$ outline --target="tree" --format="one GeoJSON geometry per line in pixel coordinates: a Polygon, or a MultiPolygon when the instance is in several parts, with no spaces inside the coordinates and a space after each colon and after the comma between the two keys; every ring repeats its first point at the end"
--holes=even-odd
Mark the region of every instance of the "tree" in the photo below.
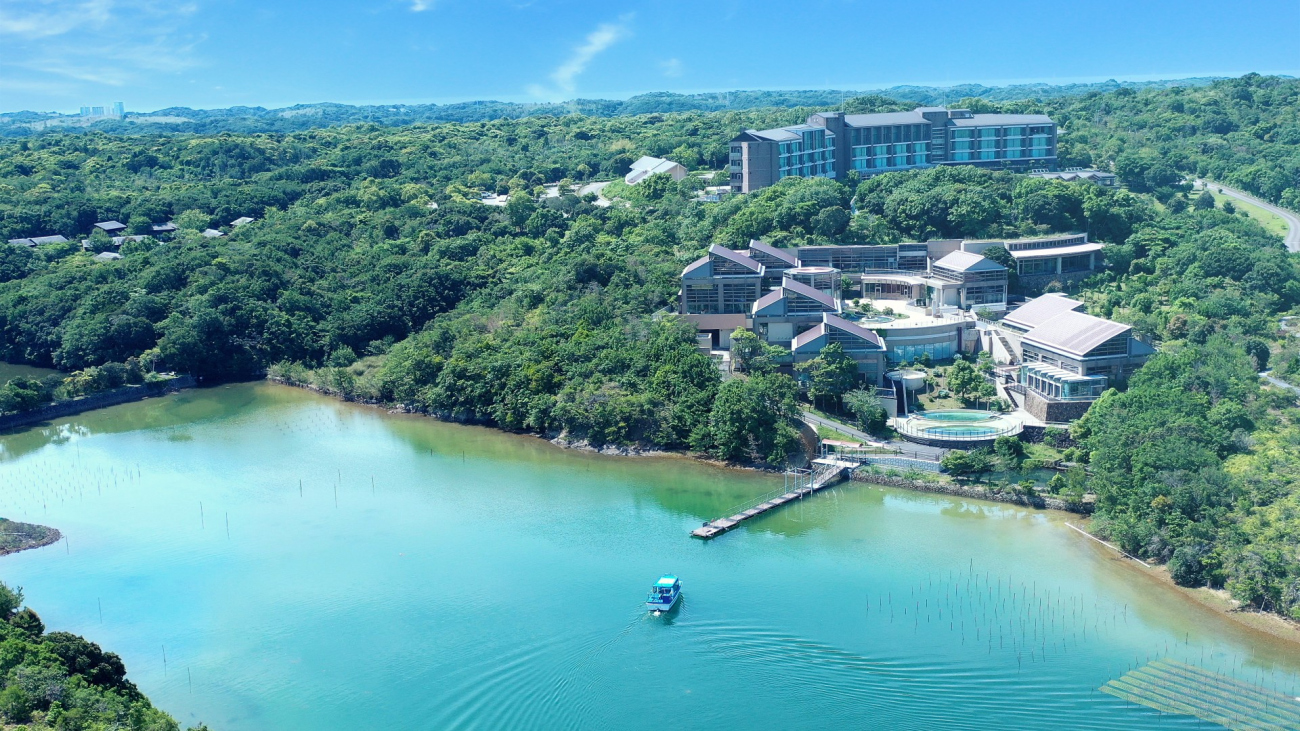
{"type": "Polygon", "coordinates": [[[942,468],[950,474],[960,477],[973,477],[977,480],[982,475],[990,471],[992,464],[992,459],[987,449],[978,449],[970,451],[953,450],[944,455],[941,461],[942,468]]]}
{"type": "Polygon", "coordinates": [[[24,600],[23,591],[21,587],[10,588],[7,584],[0,582],[0,619],[7,621],[12,618],[15,613],[22,605],[24,600]]]}
{"type": "Polygon", "coordinates": [[[969,362],[959,359],[947,370],[946,376],[948,389],[964,400],[969,395],[976,392],[984,381],[969,362]]]}
{"type": "Polygon", "coordinates": [[[813,232],[819,237],[825,239],[833,239],[841,235],[848,228],[851,218],[848,212],[837,205],[820,210],[814,217],[812,221],[813,232]]]}
{"type": "Polygon", "coordinates": [[[1207,210],[1215,208],[1215,199],[1211,192],[1205,189],[1194,201],[1194,207],[1199,210],[1207,210]]]}
{"type": "Polygon", "coordinates": [[[799,449],[801,441],[796,423],[801,413],[796,400],[797,386],[787,375],[768,374],[747,378],[737,378],[726,382],[719,388],[710,419],[710,428],[714,444],[714,455],[721,459],[782,464],[799,449]]]}
{"type": "Polygon", "coordinates": [[[876,388],[872,387],[868,389],[857,389],[850,391],[844,395],[843,400],[845,408],[856,417],[858,427],[872,434],[881,432],[887,424],[888,414],[876,392],[876,388]]]}
{"type": "Polygon", "coordinates": [[[993,452],[997,459],[998,465],[1003,471],[1019,470],[1024,460],[1024,447],[1019,438],[1012,436],[1001,436],[994,439],[993,452]]]}
{"type": "Polygon", "coordinates": [[[839,343],[831,343],[825,347],[816,358],[798,366],[798,370],[806,377],[808,393],[815,403],[821,398],[830,397],[839,401],[843,395],[853,388],[859,380],[859,375],[856,362],[845,352],[839,343]]]}
{"type": "Polygon", "coordinates": [[[737,328],[731,335],[731,352],[733,367],[741,373],[768,373],[776,366],[775,359],[784,352],[783,348],[765,343],[753,332],[745,328],[737,328]]]}

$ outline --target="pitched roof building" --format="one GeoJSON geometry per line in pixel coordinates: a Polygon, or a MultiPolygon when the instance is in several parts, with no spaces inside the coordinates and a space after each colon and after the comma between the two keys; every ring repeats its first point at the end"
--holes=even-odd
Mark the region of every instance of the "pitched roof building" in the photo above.
{"type": "Polygon", "coordinates": [[[685,167],[678,163],[669,160],[648,156],[643,156],[632,164],[629,172],[625,177],[625,183],[629,185],[636,185],[654,174],[669,174],[675,182],[685,178],[688,173],[685,167]]]}

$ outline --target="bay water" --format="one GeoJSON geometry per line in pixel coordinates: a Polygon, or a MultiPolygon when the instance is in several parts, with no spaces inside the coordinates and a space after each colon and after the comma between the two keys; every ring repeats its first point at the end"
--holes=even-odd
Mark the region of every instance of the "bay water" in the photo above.
{"type": "Polygon", "coordinates": [[[1190,716],[1164,714],[1097,691],[1107,681],[1158,659],[1175,659],[1271,691],[1295,695],[1300,656],[1292,645],[1238,626],[1150,578],[1069,526],[1074,516],[849,483],[754,521],[709,543],[688,537],[692,528],[782,484],[780,476],[712,467],[681,458],[620,458],[561,449],[539,439],[386,412],[259,382],[197,390],[79,415],[46,427],[0,436],[0,516],[57,527],[68,539],[57,545],[0,558],[0,580],[19,586],[49,628],[79,633],[124,657],[130,676],[153,701],[182,721],[230,731],[261,729],[626,728],[1194,728],[1205,724],[1190,716]],[[683,603],[669,616],[649,617],[642,603],[652,581],[670,571],[684,580],[683,603]]]}

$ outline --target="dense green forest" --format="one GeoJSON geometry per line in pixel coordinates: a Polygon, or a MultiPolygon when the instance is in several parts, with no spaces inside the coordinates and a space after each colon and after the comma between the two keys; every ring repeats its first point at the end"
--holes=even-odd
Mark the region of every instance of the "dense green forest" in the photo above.
{"type": "Polygon", "coordinates": [[[0,114],[0,136],[27,136],[54,131],[89,129],[112,134],[179,132],[205,134],[232,133],[280,133],[347,124],[371,123],[389,126],[445,122],[472,122],[540,115],[561,116],[572,114],[605,117],[693,111],[713,112],[773,107],[823,107],[841,104],[846,99],[863,96],[882,96],[910,105],[940,105],[966,97],[999,101],[1054,98],[1120,89],[1162,88],[1210,83],[1209,77],[1163,81],[1078,83],[1065,85],[1027,84],[996,87],[969,84],[947,87],[902,86],[870,91],[816,90],[792,91],[741,91],[687,94],[659,92],[636,95],[624,100],[578,99],[560,103],[524,103],[478,101],[438,104],[351,105],[330,103],[298,105],[286,108],[236,107],[221,109],[168,108],[147,113],[132,113],[127,120],[103,119],[82,126],[88,119],[27,111],[0,114]]]}
{"type": "MultiPolygon", "coordinates": [[[[1124,391],[1104,396],[1077,427],[1074,457],[1087,463],[1098,502],[1095,528],[1133,553],[1166,562],[1180,584],[1223,586],[1248,605],[1300,618],[1300,416],[1293,392],[1260,384],[1258,369],[1297,378],[1297,347],[1279,332],[1279,319],[1300,306],[1300,262],[1253,220],[1191,193],[1185,179],[1201,176],[1242,187],[1290,207],[1300,205],[1300,81],[1253,75],[1196,87],[1129,89],[1029,101],[963,100],[975,110],[1046,111],[1060,121],[1062,162],[1113,169],[1125,191],[958,166],[845,181],[795,180],[715,204],[694,200],[706,177],[609,186],[614,205],[569,193],[547,198],[542,186],[615,178],[640,154],[666,155],[704,172],[720,168],[736,130],[800,121],[807,107],[609,116],[543,114],[462,124],[356,125],[273,134],[51,134],[0,142],[0,238],[86,234],[94,221],[115,218],[144,233],[152,223],[173,219],[182,229],[172,240],[128,242],[121,261],[99,262],[75,245],[0,248],[0,359],[75,370],[135,361],[215,380],[271,375],[353,397],[397,403],[443,416],[606,444],[688,449],[731,460],[781,462],[795,448],[796,382],[778,373],[725,381],[694,345],[693,331],[671,316],[680,270],[713,242],[738,246],[757,236],[781,245],[987,237],[1084,230],[1107,247],[1108,268],[1076,288],[1091,312],[1130,323],[1161,350],[1124,391]],[[242,216],[258,219],[213,239],[199,233],[242,216]],[[481,192],[514,193],[505,207],[478,203],[481,192]]],[[[904,101],[874,96],[848,100],[852,112],[907,108],[904,101]]]]}
{"type": "Polygon", "coordinates": [[[178,731],[177,721],[154,707],[127,677],[121,658],[78,636],[64,632],[47,632],[39,616],[29,608],[23,608],[23,591],[0,584],[0,671],[4,680],[0,685],[0,721],[8,728],[25,728],[33,731],[58,730],[76,731],[106,729],[129,729],[133,731],[178,731]]]}

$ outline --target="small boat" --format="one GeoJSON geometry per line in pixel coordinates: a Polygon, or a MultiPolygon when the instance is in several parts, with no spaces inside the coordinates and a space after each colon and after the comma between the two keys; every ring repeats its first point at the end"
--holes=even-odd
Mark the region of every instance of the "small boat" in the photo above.
{"type": "Polygon", "coordinates": [[[677,576],[671,575],[662,575],[653,586],[646,600],[646,605],[648,610],[657,614],[666,612],[673,608],[679,599],[681,591],[681,583],[677,576]]]}

